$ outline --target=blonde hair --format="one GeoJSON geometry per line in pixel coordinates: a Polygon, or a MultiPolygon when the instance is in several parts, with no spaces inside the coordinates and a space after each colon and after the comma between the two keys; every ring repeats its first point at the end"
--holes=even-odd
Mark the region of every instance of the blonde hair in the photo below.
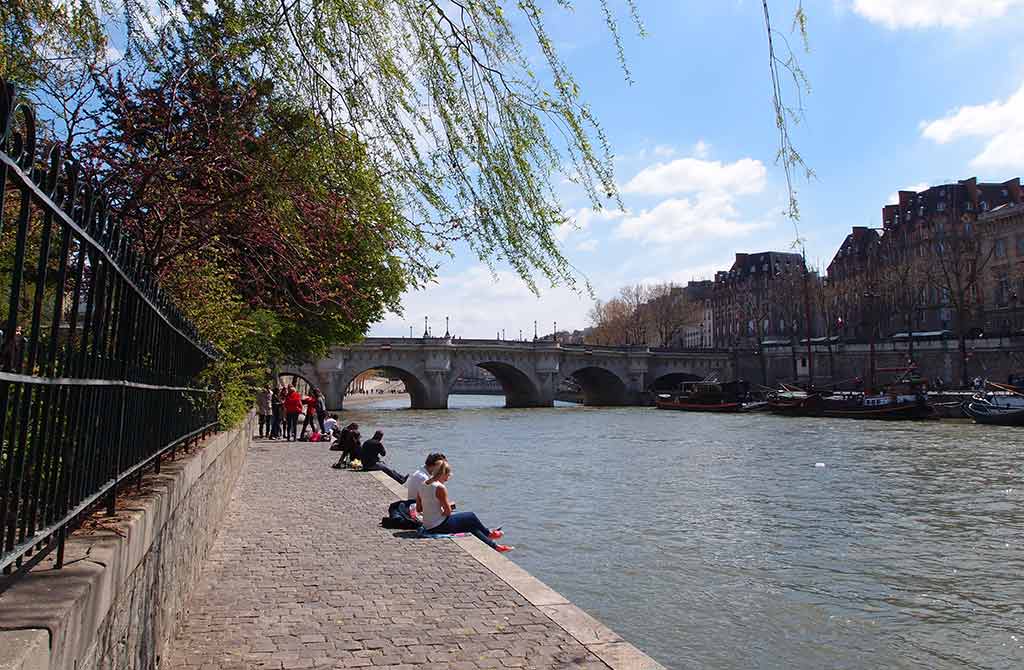
{"type": "Polygon", "coordinates": [[[431,477],[426,480],[425,484],[430,484],[436,482],[443,476],[450,475],[451,471],[451,465],[445,460],[437,462],[434,466],[431,477]]]}

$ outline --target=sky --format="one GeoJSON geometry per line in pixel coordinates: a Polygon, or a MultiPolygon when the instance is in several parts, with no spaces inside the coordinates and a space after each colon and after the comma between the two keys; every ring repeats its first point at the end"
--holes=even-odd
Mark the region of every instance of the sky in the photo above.
{"type": "Polygon", "coordinates": [[[608,0],[620,16],[632,84],[625,81],[596,1],[580,0],[572,13],[553,9],[546,15],[553,39],[612,143],[618,182],[625,208],[594,211],[583,194],[562,183],[559,196],[576,225],[557,231],[567,257],[594,293],[544,285],[536,297],[514,273],[501,265],[490,269],[465,248],[442,264],[435,284],[403,297],[403,315],[391,314],[371,329],[370,336],[420,336],[427,316],[433,335],[443,335],[448,316],[451,334],[464,337],[532,337],[535,320],[540,334],[586,327],[594,296],[606,300],[627,284],[712,278],[716,270],[729,268],[736,252],[790,251],[796,238],[803,239],[811,264],[825,268],[852,226],[881,226],[881,208],[901,191],[977,176],[980,181],[1006,181],[1024,172],[1024,0],[804,0],[811,49],[806,53],[789,30],[796,0],[770,1],[775,27],[792,43],[813,90],[804,98],[805,120],[793,130],[793,141],[816,176],[796,181],[801,214],[797,225],[783,215],[787,199],[784,172],[774,161],[777,148],[761,3],[757,0],[636,0],[648,35],[641,39],[631,31],[625,0],[608,0]]]}

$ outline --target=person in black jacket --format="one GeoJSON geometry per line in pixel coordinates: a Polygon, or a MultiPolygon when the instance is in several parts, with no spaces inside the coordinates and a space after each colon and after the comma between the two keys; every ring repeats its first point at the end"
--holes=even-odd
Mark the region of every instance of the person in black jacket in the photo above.
{"type": "Polygon", "coordinates": [[[360,452],[360,459],[363,471],[379,470],[385,473],[400,484],[404,484],[407,477],[396,472],[380,461],[380,457],[386,455],[386,451],[382,443],[383,432],[379,430],[374,433],[372,438],[363,443],[360,452]]]}
{"type": "Polygon", "coordinates": [[[360,446],[360,436],[358,423],[351,423],[342,430],[338,439],[341,453],[338,462],[331,466],[336,469],[341,469],[348,463],[355,459],[359,458],[360,446]]]}

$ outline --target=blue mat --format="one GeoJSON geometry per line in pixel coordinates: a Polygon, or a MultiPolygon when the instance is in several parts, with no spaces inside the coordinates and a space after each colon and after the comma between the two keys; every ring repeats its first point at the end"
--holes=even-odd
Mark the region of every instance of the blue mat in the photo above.
{"type": "Polygon", "coordinates": [[[432,533],[426,530],[422,526],[418,530],[419,537],[426,539],[437,539],[463,537],[469,535],[469,533],[446,534],[440,533],[432,533]]]}

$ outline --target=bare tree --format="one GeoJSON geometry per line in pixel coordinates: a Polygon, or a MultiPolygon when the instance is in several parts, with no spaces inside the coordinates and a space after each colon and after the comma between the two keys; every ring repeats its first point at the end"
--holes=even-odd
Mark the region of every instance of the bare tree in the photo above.
{"type": "Polygon", "coordinates": [[[670,347],[684,329],[700,321],[699,305],[687,295],[682,288],[672,283],[661,283],[650,286],[647,290],[647,299],[646,308],[649,325],[648,344],[661,347],[670,347]]]}
{"type": "Polygon", "coordinates": [[[935,260],[934,283],[939,292],[940,304],[953,311],[955,318],[955,330],[959,345],[961,372],[961,384],[965,387],[969,386],[966,341],[973,317],[980,313],[983,307],[982,272],[995,251],[994,244],[982,242],[979,236],[973,234],[969,225],[954,225],[948,230],[940,230],[934,237],[930,252],[935,260]]]}
{"type": "Polygon", "coordinates": [[[626,343],[629,317],[629,313],[624,302],[617,297],[605,302],[598,300],[590,311],[589,317],[593,329],[586,341],[591,344],[608,345],[620,345],[626,343]]]}
{"type": "Polygon", "coordinates": [[[639,345],[647,343],[648,323],[648,306],[649,288],[642,284],[636,284],[621,288],[619,298],[624,305],[627,315],[625,329],[625,344],[632,345],[639,345]]]}

